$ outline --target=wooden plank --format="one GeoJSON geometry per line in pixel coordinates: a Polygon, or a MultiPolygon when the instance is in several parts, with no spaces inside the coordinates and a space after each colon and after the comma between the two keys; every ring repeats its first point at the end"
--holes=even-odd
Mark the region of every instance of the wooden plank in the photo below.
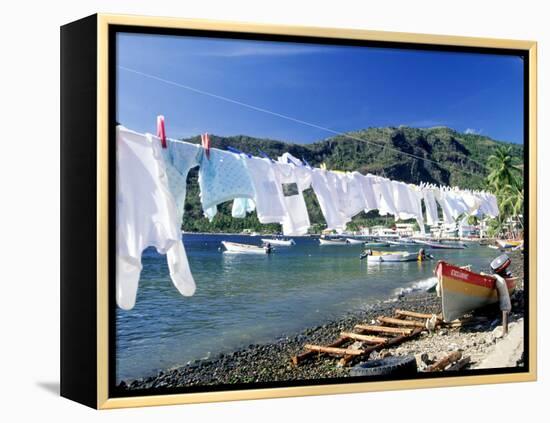
{"type": "MultiPolygon", "coordinates": [[[[300,362],[314,355],[315,353],[316,352],[310,350],[292,357],[291,360],[294,365],[298,365],[300,362]]],[[[348,340],[347,338],[343,338],[341,337],[334,342],[326,346],[329,347],[338,347],[347,342],[348,340]]]]}
{"type": "MultiPolygon", "coordinates": [[[[431,319],[433,314],[419,313],[416,312],[405,310],[398,309],[394,311],[396,316],[407,317],[415,318],[420,319],[431,319]]],[[[442,320],[442,317],[440,313],[437,317],[438,320],[442,320]]]]}
{"type": "Polygon", "coordinates": [[[413,329],[411,328],[400,328],[384,326],[373,325],[361,324],[357,324],[355,327],[356,330],[362,330],[360,331],[379,333],[395,334],[408,335],[412,333],[413,329]]]}
{"type": "Polygon", "coordinates": [[[354,355],[352,356],[362,355],[365,350],[359,349],[339,348],[322,346],[318,345],[306,344],[304,348],[315,352],[346,356],[347,355],[354,355]]]}
{"type": "Polygon", "coordinates": [[[389,338],[380,337],[376,336],[366,335],[348,332],[343,332],[339,335],[342,337],[345,337],[356,340],[364,342],[370,344],[377,344],[386,342],[389,338]]]}
{"type": "Polygon", "coordinates": [[[432,372],[439,371],[443,370],[446,366],[455,362],[461,359],[462,355],[463,354],[459,351],[455,351],[446,356],[442,359],[433,364],[426,369],[426,372],[432,372]]]}
{"type": "Polygon", "coordinates": [[[415,321],[409,320],[405,320],[394,318],[382,316],[378,316],[377,320],[382,323],[391,324],[399,326],[406,326],[420,328],[425,328],[425,326],[424,322],[415,321]]]}
{"type": "MultiPolygon", "coordinates": [[[[410,335],[404,335],[392,338],[390,338],[387,342],[378,344],[364,349],[363,355],[368,356],[372,352],[398,345],[408,340],[411,340],[415,338],[423,332],[423,329],[419,328],[415,328],[410,335]]],[[[357,356],[344,356],[339,362],[339,366],[344,366],[348,364],[357,356]]]]}

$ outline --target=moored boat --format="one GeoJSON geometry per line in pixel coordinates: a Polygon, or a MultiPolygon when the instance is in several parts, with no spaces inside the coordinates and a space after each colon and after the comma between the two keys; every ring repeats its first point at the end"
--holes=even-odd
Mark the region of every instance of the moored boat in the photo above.
{"type": "Polygon", "coordinates": [[[353,245],[359,245],[364,243],[364,241],[363,240],[359,240],[352,238],[346,238],[346,243],[353,245]]]}
{"type": "Polygon", "coordinates": [[[295,241],[292,239],[287,239],[275,238],[271,239],[267,238],[263,238],[261,239],[264,244],[268,244],[279,246],[290,246],[295,245],[295,241]]]}
{"type": "Polygon", "coordinates": [[[328,238],[319,238],[320,245],[347,245],[346,241],[345,239],[335,238],[332,239],[328,238]]]}
{"type": "Polygon", "coordinates": [[[225,249],[224,253],[234,253],[257,254],[267,254],[271,253],[271,248],[256,246],[257,245],[244,244],[226,241],[221,241],[221,242],[225,249]]]}
{"type": "MultiPolygon", "coordinates": [[[[442,309],[444,321],[448,322],[461,317],[465,314],[476,309],[499,301],[495,277],[491,275],[476,273],[466,268],[456,266],[441,260],[436,266],[435,273],[438,279],[438,293],[442,300],[442,309]]],[[[517,277],[505,277],[507,287],[510,294],[516,289],[517,277]]]]}
{"type": "Polygon", "coordinates": [[[500,247],[505,249],[517,247],[523,244],[523,240],[506,240],[498,239],[500,240],[496,240],[496,241],[500,247]]]}
{"type": "Polygon", "coordinates": [[[464,244],[456,243],[435,242],[423,240],[415,239],[415,242],[418,244],[423,245],[429,248],[436,249],[465,249],[466,247],[464,244]]]}
{"type": "Polygon", "coordinates": [[[368,251],[361,254],[360,258],[362,259],[366,258],[369,263],[395,262],[403,262],[414,261],[418,260],[418,254],[404,251],[395,252],[373,251],[368,251]]]}

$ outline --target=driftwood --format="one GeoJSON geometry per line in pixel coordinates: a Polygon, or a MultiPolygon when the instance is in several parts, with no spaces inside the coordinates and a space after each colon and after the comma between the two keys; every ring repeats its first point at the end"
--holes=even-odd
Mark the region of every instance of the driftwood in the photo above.
{"type": "Polygon", "coordinates": [[[433,364],[426,369],[426,372],[433,372],[440,371],[444,369],[450,364],[454,363],[461,359],[462,355],[462,353],[458,351],[456,351],[451,353],[442,359],[433,364]]]}
{"type": "Polygon", "coordinates": [[[388,341],[388,338],[380,337],[376,336],[366,335],[348,332],[341,332],[340,336],[360,341],[369,344],[375,344],[384,343],[388,341]]]}
{"type": "Polygon", "coordinates": [[[393,334],[408,335],[412,333],[413,329],[409,328],[401,328],[382,326],[362,324],[355,325],[355,330],[360,330],[365,332],[393,334]]]}
{"type": "Polygon", "coordinates": [[[410,320],[406,320],[394,318],[382,316],[377,317],[378,322],[389,324],[400,326],[407,326],[419,328],[425,328],[425,323],[423,322],[416,321],[410,320]]]}

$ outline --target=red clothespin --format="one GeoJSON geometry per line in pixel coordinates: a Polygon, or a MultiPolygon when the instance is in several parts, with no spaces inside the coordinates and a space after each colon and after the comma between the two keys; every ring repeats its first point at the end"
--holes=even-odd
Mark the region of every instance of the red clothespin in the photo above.
{"type": "Polygon", "coordinates": [[[161,144],[163,149],[167,148],[166,139],[165,125],[165,121],[164,116],[160,115],[158,116],[157,117],[157,137],[160,138],[161,144]]]}
{"type": "Polygon", "coordinates": [[[207,159],[209,159],[210,149],[210,141],[209,137],[207,133],[203,134],[201,134],[201,144],[205,151],[207,159]]]}

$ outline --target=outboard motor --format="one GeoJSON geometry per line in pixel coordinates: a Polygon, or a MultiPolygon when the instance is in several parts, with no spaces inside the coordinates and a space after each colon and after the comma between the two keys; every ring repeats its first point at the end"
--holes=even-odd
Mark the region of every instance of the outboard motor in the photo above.
{"type": "Polygon", "coordinates": [[[493,273],[497,274],[504,278],[510,278],[512,275],[508,268],[511,263],[511,259],[505,254],[504,254],[494,259],[490,264],[490,267],[493,273]]]}

